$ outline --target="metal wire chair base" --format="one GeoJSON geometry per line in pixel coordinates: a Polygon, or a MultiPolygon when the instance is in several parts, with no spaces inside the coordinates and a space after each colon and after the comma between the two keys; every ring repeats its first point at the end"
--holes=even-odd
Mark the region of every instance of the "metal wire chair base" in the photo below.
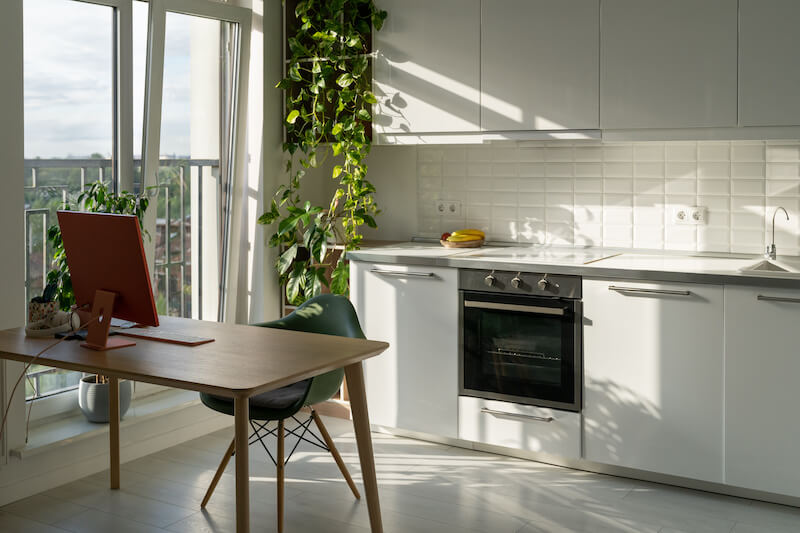
{"type": "MultiPolygon", "coordinates": [[[[291,430],[284,425],[284,431],[288,434],[294,435],[297,439],[292,449],[284,461],[284,465],[288,463],[301,442],[306,442],[331,453],[330,448],[325,444],[324,440],[311,429],[311,425],[313,421],[313,409],[312,412],[305,421],[300,421],[294,414],[291,418],[299,425],[291,430]],[[312,436],[315,440],[310,440],[306,435],[312,436]]],[[[260,443],[275,466],[277,466],[277,461],[266,444],[265,439],[271,436],[275,436],[278,429],[276,420],[276,426],[270,430],[267,426],[271,421],[260,422],[251,420],[250,424],[253,431],[249,437],[248,445],[252,445],[256,443],[260,443]]]]}

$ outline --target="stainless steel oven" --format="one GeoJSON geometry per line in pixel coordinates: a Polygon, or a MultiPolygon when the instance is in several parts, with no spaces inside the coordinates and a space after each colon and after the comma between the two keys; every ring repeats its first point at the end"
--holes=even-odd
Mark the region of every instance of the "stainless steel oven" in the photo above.
{"type": "Polygon", "coordinates": [[[579,412],[582,405],[582,310],[580,277],[527,272],[502,272],[474,270],[461,270],[459,274],[460,310],[460,395],[501,400],[579,412]]]}

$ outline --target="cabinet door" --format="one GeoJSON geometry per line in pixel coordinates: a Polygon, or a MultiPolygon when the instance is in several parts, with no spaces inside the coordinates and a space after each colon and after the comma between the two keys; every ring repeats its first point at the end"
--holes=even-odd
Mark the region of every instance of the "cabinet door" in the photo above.
{"type": "Polygon", "coordinates": [[[726,369],[725,440],[726,447],[725,482],[737,486],[800,497],[800,463],[798,459],[798,443],[800,439],[800,415],[798,409],[798,379],[800,375],[800,290],[764,289],[745,287],[725,286],[726,369]],[[759,295],[774,298],[787,298],[791,301],[759,300],[759,295]]]}
{"type": "Polygon", "coordinates": [[[632,283],[621,281],[584,280],[584,440],[586,458],[597,462],[716,482],[723,481],[723,288],[719,286],[665,283],[632,283]]]}
{"type": "Polygon", "coordinates": [[[379,103],[375,105],[374,128],[378,134],[434,132],[479,132],[480,60],[480,0],[381,0],[375,3],[390,13],[382,29],[374,34],[373,46],[378,55],[374,67],[374,90],[379,103]]]}
{"type": "Polygon", "coordinates": [[[680,128],[737,126],[737,0],[603,0],[601,10],[601,124],[603,128],[680,128]]]}
{"type": "Polygon", "coordinates": [[[740,64],[739,89],[740,122],[741,126],[800,125],[800,99],[796,98],[800,91],[800,56],[797,52],[800,47],[800,33],[796,30],[800,24],[800,3],[795,0],[740,0],[740,35],[739,42],[740,64]]]}
{"type": "Polygon", "coordinates": [[[456,438],[458,414],[458,306],[457,269],[363,263],[354,261],[351,265],[351,297],[367,338],[389,342],[390,346],[382,355],[364,361],[366,387],[370,419],[373,424],[456,438]]]}
{"type": "Polygon", "coordinates": [[[599,0],[482,0],[481,48],[481,124],[483,129],[491,131],[585,129],[599,129],[599,0]]]}

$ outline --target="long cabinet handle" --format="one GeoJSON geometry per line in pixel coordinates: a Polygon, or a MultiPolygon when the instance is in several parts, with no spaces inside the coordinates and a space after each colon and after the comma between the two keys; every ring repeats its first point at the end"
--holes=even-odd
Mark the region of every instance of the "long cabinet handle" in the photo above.
{"type": "Polygon", "coordinates": [[[687,296],[692,295],[691,291],[685,290],[652,289],[628,287],[621,287],[612,285],[607,288],[612,291],[627,293],[659,294],[664,295],[687,296]]]}
{"type": "Polygon", "coordinates": [[[468,300],[464,302],[464,307],[481,309],[498,310],[513,311],[527,313],[563,316],[566,310],[560,308],[556,308],[514,304],[509,304],[468,300]]]}
{"type": "Polygon", "coordinates": [[[431,272],[414,272],[410,271],[408,272],[377,269],[371,269],[370,272],[373,273],[386,276],[405,277],[412,277],[431,278],[435,277],[435,274],[431,272]]]}
{"type": "Polygon", "coordinates": [[[777,297],[762,295],[757,295],[757,300],[761,301],[765,301],[785,303],[793,303],[800,304],[800,298],[777,297]]]}
{"type": "Polygon", "coordinates": [[[512,413],[503,411],[495,410],[484,407],[479,410],[485,414],[504,416],[531,420],[549,423],[555,420],[553,417],[543,417],[539,416],[522,414],[518,413],[512,413]]]}

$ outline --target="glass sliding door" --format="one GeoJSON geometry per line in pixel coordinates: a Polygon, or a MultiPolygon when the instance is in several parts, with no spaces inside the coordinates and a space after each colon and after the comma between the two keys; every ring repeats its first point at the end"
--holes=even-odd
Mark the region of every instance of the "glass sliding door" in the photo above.
{"type": "Polygon", "coordinates": [[[153,187],[157,197],[154,226],[153,266],[159,313],[208,320],[221,319],[227,263],[226,252],[230,235],[232,190],[238,173],[243,172],[244,136],[237,142],[238,113],[244,113],[239,105],[241,92],[246,86],[246,77],[241,76],[243,47],[249,44],[250,12],[238,7],[209,2],[188,2],[184,0],[152,0],[151,7],[146,117],[145,162],[145,185],[153,187]]]}
{"type": "Polygon", "coordinates": [[[231,106],[230,77],[225,74],[230,68],[230,23],[218,20],[177,13],[167,12],[165,23],[164,66],[159,157],[155,263],[154,275],[159,295],[157,305],[159,313],[200,319],[216,317],[220,258],[219,237],[220,233],[219,200],[226,169],[223,142],[228,137],[224,125],[231,106]]]}

